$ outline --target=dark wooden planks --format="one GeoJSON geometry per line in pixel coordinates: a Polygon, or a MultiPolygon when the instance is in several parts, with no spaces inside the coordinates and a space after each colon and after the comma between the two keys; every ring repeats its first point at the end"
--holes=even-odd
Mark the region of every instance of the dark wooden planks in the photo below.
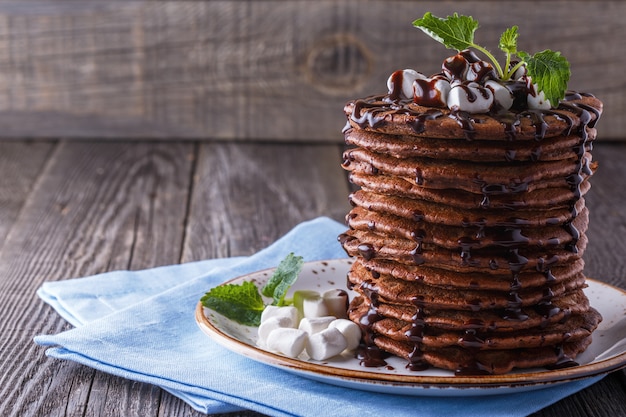
{"type": "Polygon", "coordinates": [[[583,1],[551,0],[438,2],[332,0],[312,1],[128,1],[122,2],[57,0],[53,1],[0,1],[0,137],[181,138],[303,140],[342,141],[338,131],[344,122],[341,110],[346,100],[386,91],[386,79],[395,69],[414,68],[430,75],[439,71],[442,60],[452,52],[412,27],[411,22],[428,10],[442,17],[456,11],[475,16],[481,23],[476,40],[497,52],[498,37],[507,26],[520,25],[520,49],[533,53],[548,48],[561,51],[571,62],[573,74],[569,88],[592,92],[604,100],[606,107],[601,137],[623,139],[626,87],[620,82],[626,61],[626,27],[622,24],[626,3],[619,1],[583,1]]]}
{"type": "Polygon", "coordinates": [[[588,232],[589,244],[585,255],[587,275],[620,287],[626,290],[626,187],[623,182],[626,175],[626,146],[620,146],[604,143],[594,144],[593,156],[600,166],[591,180],[592,188],[586,197],[586,201],[590,211],[590,224],[588,232]]]}
{"type": "MultiPolygon", "coordinates": [[[[159,410],[160,390],[156,391],[67,362],[45,359],[44,350],[31,342],[34,335],[44,333],[56,333],[68,327],[62,319],[34,296],[35,291],[44,280],[54,280],[86,275],[122,268],[141,268],[178,262],[182,245],[185,204],[191,173],[191,146],[187,144],[123,143],[61,142],[54,151],[13,225],[0,254],[0,335],[0,367],[4,370],[0,376],[0,415],[81,415],[87,410],[110,415],[119,415],[118,403],[124,398],[129,411],[132,404],[139,404],[143,410],[159,410]]],[[[28,152],[16,156],[18,162],[28,160],[28,152]]]]}
{"type": "Polygon", "coordinates": [[[332,145],[251,144],[202,144],[199,154],[199,162],[195,177],[183,259],[185,261],[226,256],[249,255],[272,243],[298,223],[319,216],[326,216],[342,221],[349,208],[347,182],[340,166],[341,156],[340,147],[332,145]]]}
{"type": "Polygon", "coordinates": [[[5,238],[19,214],[25,201],[29,195],[39,175],[44,168],[50,153],[55,146],[55,142],[25,142],[11,141],[0,143],[0,186],[0,249],[5,238]]]}

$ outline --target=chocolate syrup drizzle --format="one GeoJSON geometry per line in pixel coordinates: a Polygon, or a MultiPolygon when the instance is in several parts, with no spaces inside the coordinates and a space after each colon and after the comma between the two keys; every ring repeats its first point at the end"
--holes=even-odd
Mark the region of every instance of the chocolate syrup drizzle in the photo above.
{"type": "MultiPolygon", "coordinates": [[[[516,139],[516,129],[524,118],[530,119],[535,131],[535,139],[538,144],[533,153],[533,160],[538,160],[541,153],[541,143],[547,131],[545,116],[549,115],[565,121],[568,125],[563,135],[570,135],[576,124],[572,114],[578,118],[577,133],[581,139],[574,149],[577,156],[574,172],[566,178],[573,195],[570,204],[571,218],[562,226],[572,238],[565,246],[566,251],[577,253],[580,233],[572,223],[578,214],[575,205],[582,196],[581,185],[586,177],[592,173],[586,153],[591,148],[586,128],[593,128],[601,115],[597,109],[575,101],[587,94],[568,91],[565,97],[554,110],[520,110],[515,106],[520,106],[521,88],[514,86],[512,90],[515,97],[513,111],[494,110],[491,115],[501,122],[506,138],[511,141],[516,139]]],[[[386,122],[388,116],[394,114],[405,114],[413,117],[410,126],[417,134],[426,131],[426,121],[444,117],[444,112],[431,108],[422,114],[408,107],[411,101],[401,99],[402,71],[392,75],[393,90],[386,96],[372,96],[355,102],[350,120],[361,128],[377,128],[386,122]]],[[[510,288],[507,305],[499,314],[506,320],[527,320],[528,316],[523,307],[521,274],[530,261],[523,254],[529,239],[524,236],[522,226],[529,223],[523,219],[513,219],[508,223],[497,226],[488,232],[495,237],[494,244],[508,254],[506,266],[511,274],[510,288]]],[[[377,313],[378,297],[375,286],[365,281],[361,287],[371,301],[370,310],[359,320],[364,334],[364,344],[359,351],[358,356],[363,366],[384,366],[385,353],[376,347],[371,325],[382,317],[377,313]]],[[[456,375],[472,375],[490,373],[488,369],[477,359],[476,354],[484,347],[489,333],[481,334],[482,323],[468,323],[459,343],[473,358],[458,368],[456,375]]],[[[428,329],[421,297],[417,296],[412,300],[416,308],[410,328],[405,335],[413,347],[407,367],[412,370],[424,370],[430,365],[423,359],[422,340],[428,329]]],[[[558,259],[547,250],[545,254],[537,259],[537,270],[545,276],[545,286],[542,300],[533,309],[543,317],[542,327],[548,324],[550,318],[560,313],[560,309],[552,303],[553,293],[550,287],[555,280],[550,268],[558,259]]],[[[529,184],[523,182],[511,184],[487,184],[478,178],[483,196],[480,206],[489,210],[492,196],[512,196],[510,208],[514,209],[519,206],[513,197],[526,191],[529,184]]],[[[472,258],[472,251],[479,246],[486,233],[484,222],[468,222],[462,225],[476,232],[458,239],[459,253],[463,264],[469,266],[475,265],[477,261],[472,258]]],[[[473,140],[476,136],[474,126],[477,121],[470,113],[454,110],[446,116],[455,120],[461,127],[467,140],[473,140]]],[[[550,368],[568,367],[577,365],[564,352],[560,344],[556,349],[557,362],[550,368]]],[[[422,241],[423,235],[416,234],[417,245],[411,253],[416,265],[423,264],[422,241]]],[[[376,250],[372,245],[364,243],[357,248],[366,261],[376,256],[376,250]]],[[[509,150],[504,157],[508,161],[515,161],[515,151],[509,150]]],[[[492,270],[505,266],[492,259],[489,266],[492,270]]],[[[478,302],[467,306],[474,311],[481,310],[478,302]]],[[[414,221],[423,222],[423,213],[416,213],[414,221]]],[[[416,182],[419,186],[421,172],[416,171],[416,182]]],[[[339,241],[345,241],[350,236],[342,235],[339,241]]],[[[371,271],[375,279],[379,274],[375,271],[371,271]]],[[[569,316],[569,311],[565,311],[565,321],[569,316]]],[[[448,70],[454,71],[454,62],[448,70]]],[[[559,242],[555,239],[552,243],[556,246],[559,242]]]]}

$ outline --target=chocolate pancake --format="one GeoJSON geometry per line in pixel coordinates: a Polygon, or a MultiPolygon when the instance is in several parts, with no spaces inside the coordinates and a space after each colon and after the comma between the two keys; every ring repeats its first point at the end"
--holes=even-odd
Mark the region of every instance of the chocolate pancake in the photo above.
{"type": "MultiPolygon", "coordinates": [[[[488,309],[510,310],[512,305],[511,297],[513,293],[516,301],[515,309],[533,306],[550,301],[567,293],[584,287],[585,279],[584,274],[577,274],[560,282],[535,288],[513,289],[502,291],[473,290],[469,289],[455,291],[450,289],[427,285],[420,281],[403,281],[384,274],[375,279],[366,269],[352,268],[348,275],[348,281],[355,290],[368,299],[375,293],[376,302],[394,304],[400,304],[414,306],[417,302],[421,306],[435,309],[477,311],[488,309]]],[[[513,278],[509,277],[509,283],[513,283],[513,278]]]]}
{"type": "MultiPolygon", "coordinates": [[[[528,164],[479,164],[455,160],[442,160],[426,158],[418,158],[402,159],[371,152],[360,148],[344,151],[343,165],[346,170],[366,174],[379,174],[401,178],[427,189],[448,189],[452,188],[482,195],[487,192],[505,194],[515,194],[547,188],[565,187],[569,185],[568,179],[575,164],[575,158],[548,162],[536,162],[528,164]]],[[[581,174],[584,180],[593,172],[587,167],[581,174]]],[[[591,160],[591,154],[587,153],[583,156],[587,165],[591,160]]]]}
{"type": "Polygon", "coordinates": [[[408,239],[402,239],[373,232],[358,230],[349,230],[340,236],[340,241],[344,249],[350,256],[361,257],[367,260],[378,258],[392,260],[402,264],[413,265],[436,265],[443,269],[460,272],[467,272],[471,270],[488,273],[500,268],[519,269],[537,268],[549,258],[554,264],[559,265],[574,261],[583,255],[587,244],[587,235],[581,234],[572,248],[558,247],[551,248],[548,252],[540,248],[523,245],[523,253],[512,244],[507,243],[503,245],[507,250],[499,250],[500,248],[473,249],[470,244],[463,244],[460,250],[445,248],[408,239]]]}
{"type": "Polygon", "coordinates": [[[572,243],[579,235],[587,230],[588,222],[588,212],[586,208],[568,223],[567,229],[563,224],[546,225],[542,227],[517,226],[501,227],[486,227],[482,225],[462,227],[459,223],[458,227],[435,225],[425,222],[420,222],[379,212],[370,211],[356,206],[346,217],[347,223],[353,230],[370,231],[390,237],[405,239],[412,241],[418,241],[425,245],[429,244],[450,249],[461,249],[467,245],[474,249],[478,249],[494,246],[503,246],[507,244],[513,244],[551,248],[572,243]]]}
{"type": "Polygon", "coordinates": [[[398,177],[383,175],[366,174],[358,172],[351,172],[349,176],[350,181],[364,190],[381,194],[428,201],[443,204],[447,206],[465,209],[504,209],[509,210],[542,208],[551,207],[555,208],[559,207],[564,208],[571,206],[573,201],[586,194],[591,187],[589,181],[582,181],[575,190],[570,186],[551,188],[545,188],[519,194],[508,194],[504,191],[487,189],[481,194],[471,193],[463,190],[445,189],[431,189],[422,187],[413,180],[408,180],[403,177],[398,177]]]}
{"type": "MultiPolygon", "coordinates": [[[[482,332],[465,324],[460,329],[441,329],[429,323],[424,324],[419,335],[420,341],[424,350],[454,346],[471,347],[480,350],[491,350],[529,348],[560,344],[567,341],[572,342],[589,337],[600,321],[600,316],[595,310],[591,309],[581,314],[571,314],[565,322],[558,322],[546,323],[544,327],[528,328],[515,331],[501,332],[497,329],[482,332]]],[[[413,321],[404,321],[393,318],[383,317],[373,323],[371,329],[375,333],[400,342],[411,342],[412,335],[413,321]]],[[[365,315],[369,309],[364,305],[363,311],[354,311],[365,315]]]]}
{"type": "MultiPolygon", "coordinates": [[[[420,281],[431,286],[453,289],[464,289],[504,291],[510,291],[512,276],[510,269],[500,268],[495,269],[490,273],[471,271],[460,273],[452,273],[448,270],[424,265],[410,265],[402,264],[386,259],[374,259],[366,260],[361,257],[357,257],[353,268],[357,271],[362,265],[374,278],[383,275],[390,275],[397,279],[413,282],[420,281]]],[[[584,263],[581,258],[563,265],[555,266],[554,260],[550,259],[537,267],[521,270],[517,276],[520,289],[540,287],[549,283],[556,283],[568,280],[575,275],[583,273],[584,263]]]]}
{"type": "MultiPolygon", "coordinates": [[[[443,139],[435,140],[425,137],[403,135],[387,135],[365,130],[351,128],[345,132],[346,143],[374,152],[385,154],[398,158],[406,158],[425,157],[437,159],[459,159],[468,161],[487,162],[532,161],[553,161],[574,158],[578,156],[573,149],[581,139],[577,135],[563,136],[557,136],[550,138],[544,138],[541,142],[531,141],[512,141],[502,142],[474,140],[470,141],[454,139],[443,139]]],[[[596,129],[588,128],[589,142],[586,146],[587,151],[591,149],[591,143],[596,137],[596,129]]]]}
{"type": "MultiPolygon", "coordinates": [[[[589,301],[580,289],[565,294],[559,297],[553,297],[549,300],[522,311],[527,316],[527,320],[511,320],[505,317],[505,311],[496,309],[486,310],[438,310],[427,307],[421,307],[424,324],[433,328],[459,331],[470,327],[476,331],[484,333],[493,332],[505,333],[536,328],[544,328],[548,325],[566,320],[573,314],[581,315],[589,310],[589,301]]],[[[377,314],[382,317],[393,318],[411,323],[418,313],[419,307],[415,304],[393,304],[377,301],[376,308],[377,314]]],[[[363,316],[369,309],[373,308],[371,303],[367,298],[360,296],[353,300],[350,307],[350,313],[356,319],[363,316]]]]}
{"type": "Polygon", "coordinates": [[[514,211],[508,210],[490,210],[483,208],[472,210],[467,209],[461,211],[452,206],[433,203],[425,200],[405,198],[392,195],[387,195],[370,192],[363,190],[358,190],[349,196],[350,202],[354,207],[361,207],[369,211],[392,214],[396,216],[420,222],[458,226],[494,227],[545,226],[562,225],[572,220],[575,213],[579,213],[585,208],[585,199],[578,199],[573,206],[552,207],[542,210],[528,210],[518,209],[514,211]]]}
{"type": "Polygon", "coordinates": [[[382,336],[377,336],[374,340],[374,345],[382,350],[407,359],[409,369],[420,371],[432,366],[453,371],[458,375],[503,374],[517,368],[550,367],[558,368],[575,366],[578,364],[572,360],[587,348],[591,341],[591,337],[573,342],[566,342],[557,345],[538,348],[500,349],[502,350],[474,351],[461,347],[453,347],[432,349],[416,350],[414,343],[401,342],[382,336]]]}
{"type": "Polygon", "coordinates": [[[593,96],[569,93],[556,109],[541,113],[529,111],[510,114],[506,117],[486,114],[466,114],[443,108],[431,108],[418,105],[410,101],[393,102],[382,95],[368,97],[347,103],[344,109],[349,125],[353,128],[392,135],[422,136],[430,138],[478,140],[491,140],[500,141],[510,139],[532,141],[558,136],[589,127],[593,128],[602,111],[602,102],[593,96]]]}

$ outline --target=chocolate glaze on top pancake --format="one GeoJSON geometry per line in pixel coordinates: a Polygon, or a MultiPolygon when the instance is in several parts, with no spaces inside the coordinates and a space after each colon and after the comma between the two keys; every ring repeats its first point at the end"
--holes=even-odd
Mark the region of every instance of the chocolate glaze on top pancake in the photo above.
{"type": "Polygon", "coordinates": [[[465,114],[445,109],[436,109],[420,106],[410,101],[393,101],[384,95],[372,96],[347,103],[344,109],[350,127],[392,135],[401,135],[448,139],[491,140],[499,141],[515,139],[521,141],[539,140],[584,130],[588,127],[593,128],[602,111],[602,102],[592,95],[569,92],[556,109],[547,111],[527,111],[502,115],[476,114],[465,114]]]}
{"type": "Polygon", "coordinates": [[[472,114],[455,109],[426,107],[400,97],[395,83],[389,94],[351,101],[344,108],[348,123],[344,129],[346,143],[353,147],[345,151],[342,165],[349,173],[350,181],[361,188],[349,196],[353,209],[345,216],[349,229],[338,238],[347,253],[355,258],[348,276],[348,284],[360,294],[351,303],[349,317],[363,329],[363,346],[359,354],[364,365],[380,365],[381,351],[407,358],[407,366],[415,371],[432,366],[453,370],[460,374],[503,373],[515,368],[542,366],[557,367],[575,365],[573,359],[591,343],[591,334],[602,318],[584,296],[585,281],[583,256],[587,243],[588,211],[583,200],[597,165],[592,160],[592,142],[596,137],[595,125],[602,112],[602,103],[592,95],[568,92],[562,101],[550,110],[519,109],[472,114]]]}

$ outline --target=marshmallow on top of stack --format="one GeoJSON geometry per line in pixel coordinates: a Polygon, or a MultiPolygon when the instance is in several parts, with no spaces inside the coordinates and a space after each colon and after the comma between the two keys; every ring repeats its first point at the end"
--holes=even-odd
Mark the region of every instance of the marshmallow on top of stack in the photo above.
{"type": "Polygon", "coordinates": [[[583,200],[595,167],[590,153],[596,134],[595,125],[602,111],[602,103],[590,94],[568,92],[562,101],[553,106],[535,86],[522,65],[511,81],[499,81],[491,65],[467,50],[444,60],[441,73],[428,77],[412,70],[395,71],[388,80],[389,93],[352,101],[344,107],[348,122],[344,130],[346,143],[354,146],[345,152],[343,167],[350,172],[350,181],[360,188],[349,197],[353,207],[345,219],[350,229],[338,237],[346,252],[356,259],[348,275],[349,286],[360,294],[351,302],[349,317],[361,326],[364,336],[360,356],[365,366],[381,366],[387,353],[407,358],[409,368],[419,370],[433,366],[452,370],[459,374],[500,374],[515,368],[573,366],[575,357],[591,343],[591,333],[602,319],[586,298],[583,255],[587,242],[588,211],[583,200]]]}

